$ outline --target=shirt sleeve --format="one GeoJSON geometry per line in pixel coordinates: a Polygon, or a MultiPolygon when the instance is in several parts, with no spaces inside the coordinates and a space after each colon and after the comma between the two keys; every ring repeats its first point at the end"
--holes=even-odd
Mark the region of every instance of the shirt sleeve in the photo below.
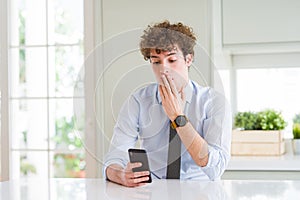
{"type": "Polygon", "coordinates": [[[213,90],[209,92],[208,102],[205,107],[205,111],[207,116],[204,121],[203,130],[203,135],[208,144],[208,162],[206,166],[202,168],[204,172],[209,178],[210,180],[214,180],[219,179],[224,172],[227,166],[230,159],[231,138],[232,120],[232,116],[229,104],[224,96],[218,93],[213,90]]]}
{"type": "Polygon", "coordinates": [[[138,137],[139,126],[138,122],[139,116],[139,104],[137,100],[136,100],[134,96],[130,96],[125,102],[122,107],[119,113],[117,121],[113,131],[113,135],[110,144],[109,150],[104,159],[103,175],[106,179],[106,169],[109,165],[114,164],[118,164],[125,167],[129,161],[128,154],[128,149],[134,147],[138,137]]]}

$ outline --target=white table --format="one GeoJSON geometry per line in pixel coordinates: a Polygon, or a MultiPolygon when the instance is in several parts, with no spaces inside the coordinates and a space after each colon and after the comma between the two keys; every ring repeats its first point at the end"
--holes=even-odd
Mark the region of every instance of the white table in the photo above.
{"type": "Polygon", "coordinates": [[[201,181],[158,180],[154,180],[153,183],[137,188],[128,188],[100,179],[51,179],[45,180],[27,179],[21,179],[0,183],[0,199],[3,200],[60,200],[107,200],[114,199],[118,200],[131,199],[129,200],[141,199],[162,200],[166,199],[173,200],[181,199],[186,200],[190,199],[221,200],[226,199],[230,200],[264,199],[280,200],[289,199],[299,199],[300,193],[300,181],[268,181],[226,180],[213,182],[201,181]]]}

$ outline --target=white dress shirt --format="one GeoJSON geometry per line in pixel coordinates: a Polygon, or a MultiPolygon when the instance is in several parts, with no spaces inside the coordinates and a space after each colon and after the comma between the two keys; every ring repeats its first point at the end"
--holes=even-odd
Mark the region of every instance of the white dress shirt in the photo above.
{"type": "MultiPolygon", "coordinates": [[[[150,84],[131,95],[123,105],[120,111],[114,130],[109,151],[105,157],[104,168],[104,172],[109,164],[118,164],[125,167],[129,161],[128,154],[128,149],[135,147],[137,141],[140,140],[140,147],[147,151],[152,178],[166,178],[169,136],[169,119],[163,109],[159,93],[157,84],[150,84]]],[[[181,147],[181,162],[180,179],[187,180],[187,179],[202,180],[215,180],[220,178],[224,171],[230,159],[230,153],[232,118],[230,107],[224,96],[209,87],[202,87],[190,80],[189,83],[184,90],[185,91],[186,101],[184,112],[192,125],[202,138],[206,140],[208,144],[209,156],[207,165],[203,167],[198,166],[194,161],[183,144],[181,147]]]]}

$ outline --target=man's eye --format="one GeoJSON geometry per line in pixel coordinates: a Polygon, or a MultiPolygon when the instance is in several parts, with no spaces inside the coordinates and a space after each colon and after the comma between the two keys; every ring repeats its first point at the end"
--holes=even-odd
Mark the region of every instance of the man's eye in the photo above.
{"type": "Polygon", "coordinates": [[[157,65],[161,63],[158,61],[156,62],[152,62],[152,64],[157,65]]]}
{"type": "Polygon", "coordinates": [[[177,61],[176,59],[174,60],[169,60],[170,63],[173,63],[177,61]]]}

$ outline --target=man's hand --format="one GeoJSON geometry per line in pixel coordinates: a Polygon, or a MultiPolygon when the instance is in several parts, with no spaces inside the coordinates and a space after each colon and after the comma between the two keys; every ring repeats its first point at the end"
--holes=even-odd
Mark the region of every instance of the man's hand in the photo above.
{"type": "Polygon", "coordinates": [[[168,75],[163,74],[161,78],[162,78],[163,85],[159,85],[159,90],[162,101],[162,105],[165,112],[171,121],[174,121],[177,116],[183,114],[185,103],[185,95],[182,87],[181,92],[178,92],[175,85],[174,80],[168,75]]]}
{"type": "Polygon", "coordinates": [[[125,169],[120,166],[116,164],[113,164],[109,166],[108,167],[106,170],[106,174],[108,179],[113,182],[118,183],[125,186],[130,187],[135,187],[144,185],[147,184],[142,182],[150,180],[149,179],[150,171],[133,172],[132,169],[135,168],[140,167],[143,165],[140,163],[131,163],[129,162],[126,167],[125,169]]]}

